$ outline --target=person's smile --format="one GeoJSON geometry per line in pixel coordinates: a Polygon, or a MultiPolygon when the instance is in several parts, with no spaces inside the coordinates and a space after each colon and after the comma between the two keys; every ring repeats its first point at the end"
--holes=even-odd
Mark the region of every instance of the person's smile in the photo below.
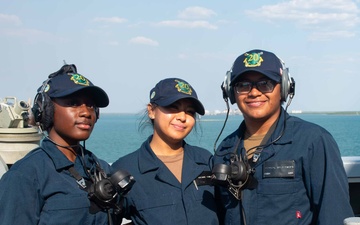
{"type": "Polygon", "coordinates": [[[260,107],[264,105],[267,101],[268,100],[248,100],[245,102],[247,106],[252,107],[260,107]]]}
{"type": "Polygon", "coordinates": [[[175,130],[180,130],[181,131],[186,130],[186,126],[183,124],[175,123],[170,124],[172,125],[175,130]]]}

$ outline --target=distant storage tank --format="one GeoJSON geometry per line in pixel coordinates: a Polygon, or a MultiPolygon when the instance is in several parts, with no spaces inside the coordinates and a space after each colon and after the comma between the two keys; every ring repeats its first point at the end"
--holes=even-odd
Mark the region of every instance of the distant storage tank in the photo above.
{"type": "Polygon", "coordinates": [[[15,97],[6,97],[4,100],[0,101],[0,170],[0,178],[5,170],[6,172],[8,166],[10,166],[23,157],[30,151],[35,148],[39,146],[42,135],[39,131],[37,127],[33,127],[29,125],[29,115],[30,105],[23,101],[17,101],[15,97]]]}

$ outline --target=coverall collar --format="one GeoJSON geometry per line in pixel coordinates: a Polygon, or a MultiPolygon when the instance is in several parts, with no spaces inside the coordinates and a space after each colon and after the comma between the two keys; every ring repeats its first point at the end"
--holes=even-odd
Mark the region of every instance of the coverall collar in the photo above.
{"type": "Polygon", "coordinates": [[[67,159],[67,158],[56,146],[56,145],[46,138],[45,138],[42,140],[41,147],[43,150],[49,157],[53,162],[56,170],[60,170],[74,165],[74,163],[67,159]]]}
{"type": "MultiPolygon", "coordinates": [[[[144,174],[150,171],[157,170],[157,177],[164,181],[169,182],[173,181],[178,184],[178,182],[174,176],[169,171],[165,169],[166,166],[158,159],[151,149],[150,145],[150,141],[153,139],[151,135],[147,140],[147,141],[143,143],[142,149],[145,151],[140,151],[138,160],[139,164],[139,169],[140,173],[144,174]]],[[[184,152],[183,171],[187,171],[184,173],[182,173],[182,184],[189,184],[200,175],[203,170],[197,165],[202,164],[207,165],[209,162],[198,154],[194,153],[196,152],[191,149],[187,149],[190,147],[184,140],[184,152]]]]}

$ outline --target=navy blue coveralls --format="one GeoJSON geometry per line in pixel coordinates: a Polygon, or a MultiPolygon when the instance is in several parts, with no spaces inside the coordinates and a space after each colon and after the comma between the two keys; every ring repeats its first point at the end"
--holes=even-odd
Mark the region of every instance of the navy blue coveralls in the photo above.
{"type": "MultiPolygon", "coordinates": [[[[238,200],[224,187],[219,188],[221,193],[221,204],[224,208],[220,215],[223,225],[239,225],[243,223],[241,206],[244,209],[247,225],[334,225],[342,225],[345,218],[353,216],[353,212],[349,202],[348,182],[337,144],[329,132],[319,126],[288,115],[283,109],[277,125],[268,143],[276,139],[281,133],[285,125],[285,131],[281,139],[263,149],[259,159],[253,166],[258,184],[256,188],[252,190],[247,189],[243,190],[242,202],[238,200]],[[286,124],[283,123],[286,117],[286,124]]],[[[244,121],[237,130],[224,139],[218,148],[214,157],[214,164],[224,163],[229,165],[229,154],[222,156],[234,150],[235,143],[244,136],[245,128],[244,121]]],[[[245,154],[242,139],[236,154],[245,154]]]]}
{"type": "Polygon", "coordinates": [[[202,186],[198,186],[194,185],[194,181],[202,172],[211,170],[211,153],[205,149],[189,145],[184,143],[184,155],[182,173],[182,182],[180,183],[163,162],[158,159],[151,149],[149,143],[152,139],[152,135],[142,145],[139,149],[117,160],[112,165],[114,171],[120,169],[126,170],[133,175],[136,182],[128,194],[125,198],[127,213],[126,211],[125,217],[132,220],[134,224],[138,225],[142,224],[159,225],[206,225],[217,225],[218,221],[214,196],[214,187],[206,185],[202,186]]]}
{"type": "MultiPolygon", "coordinates": [[[[46,139],[41,142],[41,147],[35,149],[29,153],[23,158],[15,163],[3,176],[0,181],[0,224],[49,225],[70,224],[103,225],[108,224],[108,220],[106,212],[100,212],[93,214],[89,213],[90,202],[86,191],[80,189],[75,179],[69,173],[68,168],[73,165],[80,175],[85,178],[88,177],[85,173],[79,155],[76,159],[75,163],[69,161],[66,157],[53,143],[46,139]]],[[[85,161],[87,168],[92,169],[95,165],[95,159],[99,162],[106,173],[110,173],[110,168],[107,163],[96,158],[90,151],[84,150],[85,161]]]]}

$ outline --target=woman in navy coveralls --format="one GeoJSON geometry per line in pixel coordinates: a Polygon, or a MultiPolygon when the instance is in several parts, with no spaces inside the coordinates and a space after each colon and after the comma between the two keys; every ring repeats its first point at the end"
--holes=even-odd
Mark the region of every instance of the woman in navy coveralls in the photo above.
{"type": "Polygon", "coordinates": [[[65,65],[58,72],[51,74],[39,89],[32,110],[36,121],[46,133],[40,147],[36,148],[14,164],[7,173],[3,175],[0,181],[0,224],[13,225],[54,225],[65,224],[104,225],[108,224],[108,214],[102,210],[96,210],[90,214],[91,203],[88,197],[88,192],[80,187],[76,180],[68,170],[73,167],[85,181],[90,181],[89,177],[96,170],[103,169],[105,173],[110,173],[110,166],[105,162],[96,158],[92,153],[79,143],[89,138],[98,117],[98,107],[105,107],[110,103],[107,94],[100,88],[94,85],[82,75],[77,74],[75,65],[65,65]]]}
{"type": "Polygon", "coordinates": [[[238,190],[239,194],[229,191],[229,187],[219,186],[220,203],[218,204],[221,218],[221,224],[230,225],[342,225],[344,219],[354,215],[349,201],[348,180],[342,162],[340,152],[336,143],[330,133],[320,126],[290,115],[282,108],[281,104],[286,101],[288,96],[293,97],[295,84],[289,77],[283,62],[272,52],[254,49],[239,56],[235,61],[228,78],[230,82],[225,85],[226,95],[230,100],[232,104],[236,103],[244,118],[238,129],[226,137],[219,146],[214,157],[214,164],[237,164],[236,157],[240,158],[252,169],[248,170],[248,179],[232,181],[232,187],[238,190]]]}
{"type": "Polygon", "coordinates": [[[205,149],[189,145],[183,140],[194,127],[197,113],[204,116],[204,107],[198,99],[195,90],[184,80],[177,78],[169,78],[160,81],[150,92],[150,102],[147,107],[147,115],[150,119],[154,129],[152,134],[142,145],[139,149],[117,160],[112,166],[114,170],[124,169],[130,172],[137,181],[125,198],[125,217],[132,220],[132,224],[175,225],[218,225],[214,195],[214,187],[207,185],[197,185],[196,179],[202,172],[211,170],[211,153],[205,149]]]}

